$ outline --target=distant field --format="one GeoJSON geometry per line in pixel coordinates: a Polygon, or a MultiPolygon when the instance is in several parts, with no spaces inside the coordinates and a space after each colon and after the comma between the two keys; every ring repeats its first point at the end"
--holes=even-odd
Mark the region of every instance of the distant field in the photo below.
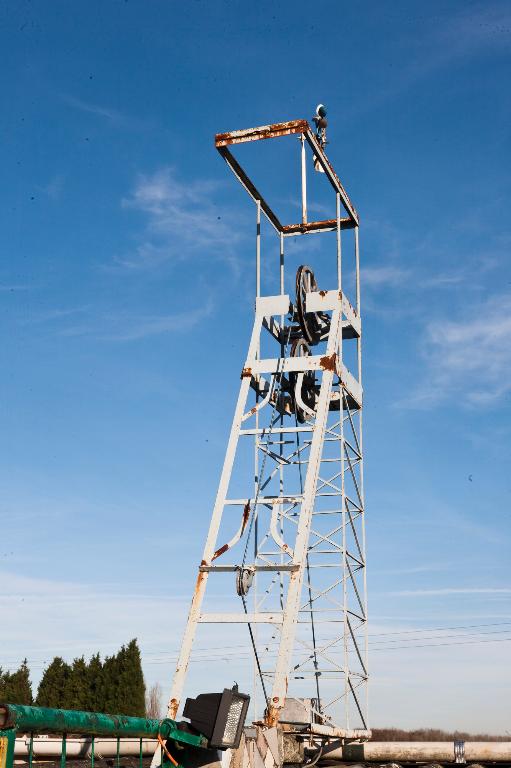
{"type": "Polygon", "coordinates": [[[474,734],[458,731],[450,732],[438,729],[427,728],[412,730],[404,730],[396,728],[372,728],[372,741],[452,741],[456,740],[467,741],[511,741],[511,734],[498,736],[487,734],[474,734]]]}

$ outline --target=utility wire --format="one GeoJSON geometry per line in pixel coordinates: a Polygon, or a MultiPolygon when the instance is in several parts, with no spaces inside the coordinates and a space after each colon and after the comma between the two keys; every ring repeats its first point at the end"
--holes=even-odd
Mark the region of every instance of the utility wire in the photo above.
{"type": "MultiPolygon", "coordinates": [[[[384,637],[394,635],[402,635],[440,632],[461,629],[483,628],[497,626],[510,626],[511,622],[494,622],[482,624],[461,625],[446,627],[439,627],[370,634],[369,637],[384,637]]],[[[454,635],[433,635],[429,637],[413,637],[372,643],[373,646],[384,643],[404,642],[408,643],[421,642],[426,639],[444,639],[449,638],[486,636],[496,634],[504,634],[511,631],[511,630],[492,630],[488,632],[462,633],[454,635]]],[[[149,660],[144,663],[166,663],[177,658],[178,651],[157,650],[152,652],[142,652],[143,658],[149,660]]],[[[200,657],[201,653],[211,654],[213,652],[218,651],[225,654],[225,651],[234,651],[247,647],[242,644],[204,648],[197,648],[194,654],[198,661],[215,659],[211,655],[200,657]]],[[[34,667],[43,666],[47,663],[47,659],[36,658],[28,659],[28,664],[34,667]]],[[[20,659],[11,658],[2,658],[3,664],[15,665],[20,663],[20,659]]],[[[79,649],[83,646],[72,646],[79,649]]],[[[453,646],[456,643],[448,643],[453,646]]]]}
{"type": "MultiPolygon", "coordinates": [[[[312,638],[313,646],[313,660],[315,671],[316,690],[318,711],[321,712],[321,701],[319,685],[319,676],[316,646],[316,639],[314,615],[312,604],[312,593],[310,575],[310,567],[308,551],[306,552],[306,562],[307,580],[309,599],[312,638]]],[[[303,489],[302,464],[300,457],[301,446],[300,448],[299,432],[296,430],[296,439],[297,453],[299,460],[298,464],[300,484],[300,492],[303,498],[303,489]]],[[[298,427],[297,413],[295,408],[295,426],[298,427]]]]}
{"type": "MultiPolygon", "coordinates": [[[[261,489],[267,457],[267,452],[264,452],[261,468],[258,472],[258,478],[252,513],[246,539],[246,543],[241,566],[241,575],[245,564],[253,525],[258,515],[258,507],[257,503],[261,489]]],[[[269,428],[267,440],[271,437],[277,403],[277,396],[276,392],[277,382],[281,385],[282,373],[280,369],[284,359],[282,356],[278,362],[276,372],[272,379],[270,398],[271,402],[272,395],[274,400],[269,422],[269,428]]],[[[254,635],[252,628],[251,623],[247,622],[251,643],[266,704],[267,709],[269,710],[269,702],[254,635]]],[[[245,596],[240,589],[240,594],[245,614],[248,615],[245,596]]]]}

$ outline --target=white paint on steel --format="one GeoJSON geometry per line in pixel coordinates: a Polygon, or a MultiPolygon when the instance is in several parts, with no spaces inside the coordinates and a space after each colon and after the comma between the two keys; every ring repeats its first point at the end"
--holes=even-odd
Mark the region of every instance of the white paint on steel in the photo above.
{"type": "MultiPolygon", "coordinates": [[[[177,716],[197,626],[203,623],[254,624],[253,633],[258,654],[264,657],[263,673],[271,693],[272,714],[277,719],[295,672],[305,681],[336,681],[313,707],[321,711],[322,725],[313,725],[317,735],[331,735],[341,738],[363,738],[369,735],[367,712],[367,627],[362,430],[362,372],[358,217],[341,183],[312,133],[305,131],[301,134],[302,220],[307,221],[306,144],[312,148],[333,187],[336,200],[334,268],[337,286],[332,290],[309,292],[305,298],[306,312],[331,313],[329,323],[322,321],[321,353],[300,357],[290,357],[290,333],[297,333],[296,317],[289,317],[290,297],[284,293],[284,233],[278,232],[277,258],[272,256],[273,273],[261,264],[261,213],[267,204],[251,194],[256,203],[255,317],[216,498],[172,688],[168,715],[177,716]],[[225,611],[202,609],[209,577],[234,570],[240,562],[255,570],[249,613],[242,613],[237,595],[226,596],[225,611]],[[229,492],[240,440],[252,440],[254,451],[253,478],[235,474],[231,499],[229,492]],[[346,208],[355,225],[353,263],[342,241],[341,204],[346,208]],[[301,398],[301,385],[305,373],[313,374],[317,383],[314,406],[301,398]],[[342,278],[346,265],[355,271],[355,303],[346,295],[342,278]],[[356,344],[356,371],[349,371],[343,359],[344,344],[356,344]],[[279,296],[261,296],[261,276],[279,286],[279,296]],[[251,524],[255,533],[253,550],[242,554],[251,524]],[[297,399],[304,423],[292,420],[297,399]],[[221,522],[233,528],[218,542],[221,522]],[[290,393],[290,382],[299,392],[290,393]],[[246,515],[240,526],[238,514],[246,515]],[[299,471],[300,487],[294,482],[299,471]]],[[[254,694],[259,685],[258,675],[254,675],[254,694]]]]}

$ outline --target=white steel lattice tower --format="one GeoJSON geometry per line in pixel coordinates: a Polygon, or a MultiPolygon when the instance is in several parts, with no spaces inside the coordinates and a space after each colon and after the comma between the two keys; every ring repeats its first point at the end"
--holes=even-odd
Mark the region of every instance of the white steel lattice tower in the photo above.
{"type": "Polygon", "coordinates": [[[367,635],[362,428],[362,380],[358,216],[327,158],[321,140],[304,119],[216,136],[216,147],[254,201],[256,210],[256,295],[255,318],[212,517],[171,692],[169,717],[177,717],[198,624],[245,625],[247,647],[254,649],[255,684],[267,724],[275,724],[283,714],[287,697],[311,699],[311,732],[350,738],[368,736],[367,695],[367,635]],[[232,145],[292,135],[298,138],[301,155],[301,223],[283,225],[232,154],[232,145]],[[285,294],[284,245],[287,239],[313,233],[330,233],[333,284],[319,291],[312,267],[303,265],[297,270],[295,295],[285,294]],[[335,202],[336,218],[310,222],[307,218],[307,152],[312,152],[315,168],[323,173],[335,202]],[[281,289],[278,295],[261,295],[261,215],[266,216],[277,236],[276,276],[281,289]],[[220,608],[210,611],[204,609],[208,582],[223,577],[229,586],[220,608]],[[354,295],[347,296],[343,275],[350,275],[354,295]],[[341,247],[349,233],[350,251],[341,247]]]}

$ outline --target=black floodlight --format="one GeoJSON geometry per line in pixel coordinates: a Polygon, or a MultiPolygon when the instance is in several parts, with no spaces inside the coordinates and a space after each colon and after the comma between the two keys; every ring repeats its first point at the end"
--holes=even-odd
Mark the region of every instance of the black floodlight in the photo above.
{"type": "Polygon", "coordinates": [[[249,695],[239,693],[236,686],[232,689],[224,689],[223,693],[214,693],[200,694],[195,699],[190,698],[186,700],[183,712],[183,716],[189,719],[193,729],[197,731],[208,739],[210,747],[222,750],[239,747],[250,699],[249,695]]]}

